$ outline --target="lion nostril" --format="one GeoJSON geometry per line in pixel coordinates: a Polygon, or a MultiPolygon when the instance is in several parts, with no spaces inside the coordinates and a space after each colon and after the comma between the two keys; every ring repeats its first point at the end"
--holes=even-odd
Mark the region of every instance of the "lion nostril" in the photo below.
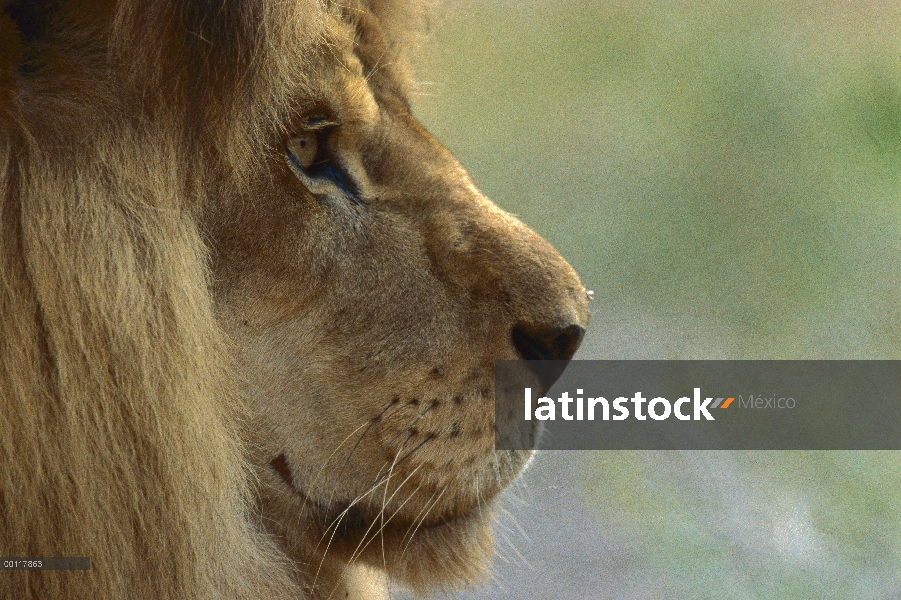
{"type": "MultiPolygon", "coordinates": [[[[517,351],[524,360],[542,360],[569,361],[575,353],[582,340],[585,329],[578,325],[571,325],[564,327],[549,327],[520,323],[513,327],[511,338],[513,344],[517,351]]],[[[560,376],[565,368],[565,362],[541,367],[537,365],[528,367],[540,380],[544,389],[543,393],[547,391],[560,376]]]]}
{"type": "Polygon", "coordinates": [[[514,346],[524,360],[570,360],[579,346],[584,335],[585,329],[578,325],[570,325],[566,327],[550,327],[520,323],[513,327],[511,338],[514,346]]]}

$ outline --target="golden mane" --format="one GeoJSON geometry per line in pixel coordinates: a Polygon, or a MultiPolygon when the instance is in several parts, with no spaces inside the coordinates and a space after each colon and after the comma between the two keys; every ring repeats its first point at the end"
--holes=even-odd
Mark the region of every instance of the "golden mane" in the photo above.
{"type": "MultiPolygon", "coordinates": [[[[240,435],[242,416],[229,364],[227,342],[213,314],[204,234],[196,224],[208,178],[249,176],[255,147],[273,145],[271,123],[284,123],[304,90],[307,74],[304,54],[328,37],[330,6],[309,0],[294,2],[108,1],[87,2],[4,2],[6,15],[0,17],[0,332],[0,456],[4,466],[0,488],[0,554],[7,556],[90,556],[91,570],[70,572],[13,571],[0,576],[0,596],[96,598],[297,598],[291,567],[262,532],[250,503],[252,475],[245,462],[240,435]],[[44,16],[28,12],[53,9],[44,16]]],[[[363,15],[402,45],[401,34],[421,12],[418,4],[356,2],[363,15]]]]}

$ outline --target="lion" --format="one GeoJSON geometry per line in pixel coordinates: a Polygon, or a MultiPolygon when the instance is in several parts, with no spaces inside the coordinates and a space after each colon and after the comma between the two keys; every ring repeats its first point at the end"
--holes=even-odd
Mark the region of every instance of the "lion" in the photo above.
{"type": "Polygon", "coordinates": [[[496,359],[571,359],[588,325],[587,294],[574,270],[544,239],[484,197],[455,158],[412,116],[410,54],[427,11],[421,3],[384,0],[17,0],[4,2],[0,28],[0,276],[0,556],[90,558],[89,570],[13,570],[0,573],[0,596],[7,598],[378,598],[399,584],[419,595],[476,581],[491,557],[491,519],[497,496],[523,471],[531,452],[494,451],[493,366],[496,359]]]}

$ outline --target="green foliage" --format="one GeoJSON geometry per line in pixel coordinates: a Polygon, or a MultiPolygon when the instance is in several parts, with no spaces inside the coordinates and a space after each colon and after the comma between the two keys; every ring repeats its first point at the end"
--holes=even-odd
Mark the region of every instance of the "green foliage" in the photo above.
{"type": "Polygon", "coordinates": [[[627,535],[644,553],[643,577],[666,581],[668,597],[699,598],[806,600],[811,598],[860,599],[896,597],[899,585],[897,573],[901,558],[901,499],[896,491],[901,483],[901,459],[896,452],[600,452],[593,457],[584,492],[587,501],[597,509],[598,519],[613,532],[627,535]]]}

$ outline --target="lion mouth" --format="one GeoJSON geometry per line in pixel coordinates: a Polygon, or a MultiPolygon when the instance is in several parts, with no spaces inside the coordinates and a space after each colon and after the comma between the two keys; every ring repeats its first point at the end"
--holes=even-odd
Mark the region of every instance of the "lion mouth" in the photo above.
{"type": "Polygon", "coordinates": [[[334,528],[334,536],[343,539],[351,539],[370,531],[379,531],[385,534],[400,533],[405,536],[415,530],[431,530],[466,522],[480,516],[481,511],[492,499],[485,499],[468,509],[429,518],[425,516],[411,520],[397,517],[393,510],[384,511],[353,502],[325,504],[312,498],[296,485],[287,458],[283,453],[270,460],[270,465],[284,483],[300,500],[314,521],[324,526],[326,530],[334,528]]]}

